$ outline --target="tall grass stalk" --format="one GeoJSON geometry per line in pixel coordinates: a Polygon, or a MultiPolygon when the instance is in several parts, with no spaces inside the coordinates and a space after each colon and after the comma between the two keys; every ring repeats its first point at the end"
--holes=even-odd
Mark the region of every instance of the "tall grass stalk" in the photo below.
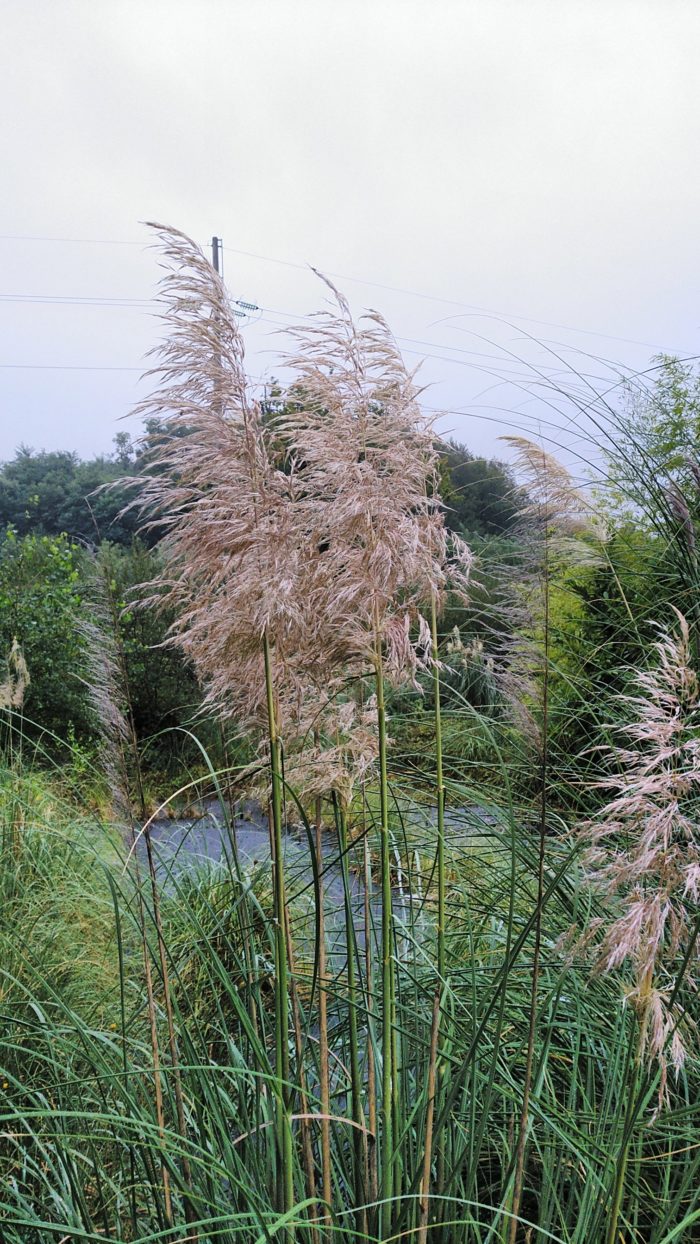
{"type": "MultiPolygon", "coordinates": [[[[296,1071],[300,1111],[300,1128],[302,1156],[306,1187],[306,1198],[310,1206],[316,1206],[316,1178],[312,1139],[304,1048],[304,1038],[299,994],[295,977],[295,963],[293,937],[290,918],[287,911],[286,925],[287,953],[296,1063],[296,1071]]],[[[319,1244],[319,1233],[315,1226],[310,1229],[310,1244],[319,1244]]]]}
{"type": "MultiPolygon", "coordinates": [[[[319,862],[317,898],[318,904],[318,988],[319,992],[318,1013],[320,1120],[321,1143],[320,1148],[321,1183],[323,1202],[323,1219],[325,1223],[330,1222],[330,1208],[333,1203],[333,1190],[331,1157],[330,1094],[327,973],[323,849],[322,800],[317,796],[315,803],[316,855],[319,862]]],[[[315,739],[318,745],[318,734],[315,739]]]]}
{"type": "Polygon", "coordinates": [[[358,1208],[357,1230],[361,1237],[367,1233],[367,1216],[366,1209],[367,1193],[365,1177],[367,1158],[365,1121],[362,1105],[363,1085],[358,1036],[358,1014],[361,1009],[361,988],[357,986],[356,976],[358,964],[357,941],[350,886],[348,855],[347,811],[342,800],[334,800],[337,821],[344,904],[347,990],[349,1057],[350,1061],[351,1118],[356,1125],[352,1130],[354,1161],[354,1193],[355,1203],[358,1208]]]}
{"type": "MultiPolygon", "coordinates": [[[[0,1213],[7,1244],[109,1239],[142,1242],[352,1244],[494,1244],[494,1240],[583,1244],[689,1244],[700,1220],[700,1090],[694,1049],[665,1083],[664,1055],[690,1039],[695,998],[685,972],[696,958],[698,721],[686,634],[661,642],[665,688],[646,670],[637,734],[602,776],[628,810],[601,805],[600,787],[573,791],[556,696],[586,683],[556,663],[560,577],[578,565],[570,483],[535,447],[518,443],[532,470],[534,560],[510,551],[536,609],[509,618],[511,645],[498,648],[502,681],[483,659],[479,677],[496,691],[482,710],[439,666],[438,619],[448,576],[443,521],[425,483],[434,470],[434,440],[417,412],[416,391],[379,316],[359,329],[339,295],[340,313],[300,329],[295,388],[283,416],[267,413],[247,395],[240,336],[222,284],[190,240],[166,230],[169,332],[153,414],[166,415],[165,444],[146,489],[166,530],[166,581],[148,590],[177,609],[172,637],[195,662],[210,708],[240,722],[266,751],[254,779],[269,793],[271,867],[225,846],[221,860],[163,867],[156,833],[144,832],[150,879],[141,884],[134,850],[127,869],[103,826],[51,793],[41,802],[22,772],[0,786],[2,825],[20,827],[0,861],[0,1213]],[[582,843],[567,836],[570,821],[589,814],[602,852],[611,843],[618,883],[580,864],[582,843]],[[603,972],[559,950],[576,922],[603,953],[603,972]],[[309,860],[287,823],[287,793],[301,810],[316,805],[309,860]],[[362,827],[364,955],[360,950],[351,873],[362,827]],[[337,851],[323,843],[322,809],[336,807],[337,851]],[[619,969],[631,972],[634,1015],[620,1005],[619,969]],[[673,734],[682,715],[670,707],[668,678],[683,697],[686,735],[673,734]],[[421,709],[417,686],[434,690],[434,717],[421,709]],[[660,1082],[668,1101],[640,1125],[660,1082]],[[528,684],[519,679],[517,648],[526,639],[528,684]],[[356,701],[371,678],[377,699],[360,708],[356,701]],[[670,950],[647,970],[650,944],[670,950]],[[657,922],[662,911],[674,912],[669,935],[657,922]],[[339,913],[325,914],[340,885],[339,913]]],[[[630,704],[609,728],[609,707],[592,706],[593,729],[613,733],[630,704]]]]}
{"type": "Polygon", "coordinates": [[[440,683],[440,672],[437,627],[437,605],[434,592],[431,598],[431,647],[433,667],[434,724],[435,738],[437,841],[437,874],[438,896],[437,935],[437,966],[439,976],[444,979],[446,968],[445,937],[446,931],[445,880],[445,790],[443,770],[442,721],[440,683]]]}
{"type": "MultiPolygon", "coordinates": [[[[137,832],[131,790],[135,784],[139,812],[145,819],[145,792],[134,714],[119,616],[109,574],[103,560],[96,557],[93,562],[94,613],[83,627],[87,661],[88,688],[102,733],[102,749],[107,780],[112,783],[111,797],[127,820],[131,867],[135,883],[149,1023],[156,1114],[161,1141],[165,1147],[166,1121],[162,1081],[163,1073],[157,1015],[157,1005],[148,935],[148,916],[142,889],[137,849],[137,832]]],[[[186,1128],[165,946],[160,913],[160,899],[149,826],[146,820],[143,831],[146,846],[152,905],[167,1022],[168,1039],[174,1082],[178,1127],[182,1140],[186,1145],[186,1128]]],[[[164,1159],[161,1164],[165,1219],[167,1225],[174,1224],[169,1171],[164,1159]]],[[[191,1189],[191,1175],[187,1158],[183,1153],[182,1166],[185,1185],[191,1189]]],[[[189,1222],[194,1216],[189,1199],[184,1208],[189,1222]]],[[[196,1234],[188,1234],[188,1242],[197,1240],[196,1234]]]]}
{"type": "Polygon", "coordinates": [[[633,1124],[639,1105],[637,1096],[645,1042],[648,1014],[635,1027],[636,1036],[634,1053],[631,1060],[627,1082],[627,1107],[624,1114],[620,1146],[616,1161],[611,1200],[605,1244],[615,1244],[618,1237],[618,1228],[623,1202],[630,1150],[633,1139],[633,1124]]]}
{"type": "MultiPolygon", "coordinates": [[[[371,909],[372,883],[371,858],[366,823],[363,828],[364,892],[363,912],[365,945],[365,1015],[367,1035],[367,1114],[368,1118],[367,1185],[370,1206],[376,1205],[379,1197],[378,1153],[377,1139],[378,1125],[375,1047],[375,996],[373,943],[374,933],[371,909]]],[[[373,1230],[375,1214],[370,1210],[368,1214],[368,1226],[373,1230]]],[[[366,805],[363,797],[363,812],[366,816],[366,805]]]]}
{"type": "Polygon", "coordinates": [[[549,736],[549,681],[550,669],[549,644],[550,628],[547,536],[546,535],[543,559],[543,608],[542,725],[539,783],[540,787],[535,908],[533,939],[533,954],[524,1082],[516,1151],[512,1202],[508,1236],[509,1244],[515,1244],[522,1196],[535,1053],[538,1016],[544,887],[545,852],[548,815],[548,785],[549,777],[548,758],[549,736]]]}
{"type": "Polygon", "coordinates": [[[426,1093],[426,1115],[424,1131],[424,1148],[423,1167],[420,1194],[420,1219],[418,1235],[418,1244],[426,1244],[427,1239],[430,1208],[430,1190],[432,1170],[433,1144],[438,1046],[440,1027],[440,1013],[441,993],[438,985],[435,994],[433,1007],[426,1093]]]}
{"type": "Polygon", "coordinates": [[[381,1180],[380,1184],[381,1204],[380,1218],[382,1239],[390,1234],[392,1217],[392,1201],[394,1190],[394,1100],[395,1096],[393,1059],[394,1037],[394,1003],[395,999],[393,929],[393,901],[392,897],[386,726],[383,664],[381,638],[377,635],[375,654],[377,717],[379,749],[380,843],[381,910],[382,1011],[381,1180]]]}
{"type": "MultiPolygon", "coordinates": [[[[169,1050],[176,1114],[176,1124],[181,1142],[181,1153],[180,1158],[183,1180],[186,1191],[184,1202],[185,1219],[189,1226],[196,1222],[197,1216],[191,1199],[192,1179],[190,1163],[187,1151],[188,1143],[178,1045],[174,1018],[167,950],[163,929],[161,913],[161,903],[155,861],[149,828],[145,827],[145,837],[154,919],[157,941],[161,980],[166,1018],[169,1050]]],[[[196,1242],[199,1238],[196,1230],[189,1230],[185,1237],[187,1244],[196,1242]]]]}
{"type": "MultiPolygon", "coordinates": [[[[275,1075],[276,1110],[280,1171],[279,1209],[284,1214],[290,1213],[294,1206],[294,1172],[292,1128],[290,1114],[291,1089],[288,1036],[289,998],[287,949],[287,913],[283,850],[283,815],[281,743],[278,732],[269,639],[266,632],[263,637],[263,646],[269,734],[271,789],[270,807],[272,824],[275,939],[275,1075]]],[[[293,1226],[287,1228],[288,1239],[293,1239],[293,1226]]]]}

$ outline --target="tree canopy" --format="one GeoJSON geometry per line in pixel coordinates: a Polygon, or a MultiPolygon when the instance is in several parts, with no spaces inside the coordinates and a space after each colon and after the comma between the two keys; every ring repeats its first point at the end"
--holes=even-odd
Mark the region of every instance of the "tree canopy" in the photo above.
{"type": "Polygon", "coordinates": [[[54,536],[64,533],[72,538],[93,544],[104,538],[121,545],[130,543],[139,524],[136,512],[121,513],[131,497],[125,486],[104,489],[104,485],[114,484],[127,470],[133,471],[136,461],[132,455],[127,456],[123,441],[115,454],[83,461],[72,451],[35,451],[25,446],[20,447],[14,459],[4,464],[0,470],[0,529],[11,527],[21,536],[30,534],[54,536]]]}
{"type": "MultiPolygon", "coordinates": [[[[115,435],[113,453],[82,461],[74,451],[37,451],[22,445],[13,459],[0,466],[0,532],[11,526],[20,537],[29,534],[56,536],[64,533],[74,540],[94,544],[104,541],[129,547],[141,523],[137,510],[123,512],[133,495],[128,485],[118,482],[126,476],[138,475],[144,468],[150,447],[159,432],[156,422],[151,420],[143,447],[135,449],[127,432],[115,435]]],[[[496,460],[474,456],[464,445],[450,440],[441,449],[442,475],[441,485],[447,508],[446,517],[448,526],[462,535],[491,536],[507,532],[520,506],[520,495],[508,466],[496,460]]],[[[143,534],[147,544],[154,541],[143,534]]]]}
{"type": "Polygon", "coordinates": [[[504,534],[511,528],[523,502],[523,495],[508,466],[501,461],[475,456],[462,444],[450,439],[445,442],[441,451],[442,471],[441,489],[446,508],[446,521],[448,526],[459,534],[467,537],[475,535],[492,536],[504,534]]]}

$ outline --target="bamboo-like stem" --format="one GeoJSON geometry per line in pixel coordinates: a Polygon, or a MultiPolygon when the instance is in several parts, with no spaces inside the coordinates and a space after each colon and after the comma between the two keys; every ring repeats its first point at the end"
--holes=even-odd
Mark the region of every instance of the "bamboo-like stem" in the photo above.
{"type": "MultiPolygon", "coordinates": [[[[362,1108],[362,1079],[360,1066],[357,1021],[358,1000],[356,988],[355,968],[356,942],[351,899],[347,855],[348,846],[346,810],[341,799],[335,799],[336,805],[344,902],[346,948],[347,962],[347,987],[352,1117],[359,1127],[353,1129],[353,1140],[355,1175],[355,1204],[364,1207],[366,1199],[364,1172],[365,1161],[364,1126],[364,1116],[362,1108]]],[[[367,1227],[366,1210],[362,1209],[358,1212],[357,1229],[360,1236],[366,1235],[367,1227]]]]}
{"type": "Polygon", "coordinates": [[[381,1110],[382,1132],[381,1172],[381,1238],[386,1238],[391,1230],[394,1165],[393,1128],[394,1119],[393,1034],[394,1018],[393,922],[388,805],[387,748],[381,635],[376,625],[375,660],[380,780],[380,845],[382,948],[382,998],[383,1014],[382,1037],[382,1095],[381,1110]]]}
{"type": "Polygon", "coordinates": [[[401,1107],[401,1097],[402,1083],[401,1076],[402,1068],[400,1055],[401,1049],[399,1042],[399,1027],[396,1018],[398,1011],[398,975],[396,970],[392,970],[391,981],[391,999],[390,1012],[392,1019],[391,1027],[392,1045],[391,1067],[392,1071],[392,1092],[393,1126],[392,1132],[393,1148],[392,1194],[394,1204],[400,1205],[402,1192],[403,1172],[403,1164],[397,1142],[402,1132],[403,1118],[401,1107]]]}
{"type": "MultiPolygon", "coordinates": [[[[445,943],[446,925],[445,833],[444,819],[445,803],[445,791],[443,765],[440,676],[438,660],[437,605],[434,591],[431,596],[431,652],[433,664],[434,723],[436,774],[437,827],[437,868],[438,908],[436,938],[437,944],[437,968],[441,986],[444,981],[446,969],[446,947],[445,943]]],[[[437,1187],[438,1195],[442,1193],[444,1181],[444,1147],[440,1145],[438,1155],[438,1170],[437,1187]]]]}
{"type": "MultiPolygon", "coordinates": [[[[288,1019],[289,997],[286,933],[286,901],[283,859],[282,820],[281,744],[278,734],[269,640],[266,632],[263,637],[263,649],[270,749],[272,798],[271,803],[274,886],[275,950],[275,1023],[276,1041],[275,1060],[277,1136],[281,1169],[280,1194],[278,1198],[280,1211],[286,1213],[292,1210],[294,1201],[293,1147],[290,1114],[290,1074],[288,1040],[288,1019]]],[[[288,1227],[286,1233],[287,1240],[292,1241],[294,1233],[292,1227],[288,1227]]]]}
{"type": "Polygon", "coordinates": [[[430,1181],[432,1161],[432,1149],[435,1103],[437,1058],[440,1018],[440,998],[441,988],[439,982],[435,992],[433,1007],[427,1089],[427,1103],[424,1142],[424,1151],[423,1172],[420,1193],[420,1223],[417,1244],[426,1244],[428,1227],[430,1181]]]}
{"type": "MultiPolygon", "coordinates": [[[[628,1081],[628,1097],[622,1135],[622,1143],[616,1166],[611,1208],[606,1235],[606,1244],[615,1244],[618,1224],[622,1206],[632,1133],[632,1128],[637,1102],[637,1090],[648,1022],[648,1010],[637,1025],[637,1037],[636,1046],[628,1081]]],[[[651,985],[650,977],[646,983],[648,990],[651,985]]]]}
{"type": "Polygon", "coordinates": [[[440,681],[438,659],[437,608],[434,592],[431,599],[431,642],[433,667],[434,717],[435,741],[437,813],[437,873],[438,895],[437,944],[437,964],[439,977],[444,980],[446,962],[445,949],[445,836],[444,825],[445,791],[443,771],[442,735],[440,681]]]}
{"type": "MultiPolygon", "coordinates": [[[[306,1194],[311,1201],[315,1200],[316,1192],[315,1170],[311,1134],[308,1099],[303,1063],[303,1039],[300,1008],[295,976],[293,940],[290,920],[287,912],[286,927],[287,951],[295,1047],[299,1082],[299,1096],[301,1112],[300,1124],[302,1151],[306,1181],[306,1194]]],[[[311,1244],[319,1244],[319,1234],[316,1225],[311,1225],[309,1235],[311,1244]]]]}
{"type": "Polygon", "coordinates": [[[318,925],[319,1019],[319,1070],[321,1113],[321,1172],[322,1194],[324,1203],[323,1220],[329,1222],[333,1195],[330,1138],[330,1089],[327,1005],[327,972],[325,930],[325,909],[322,850],[323,842],[321,799],[317,797],[315,806],[316,851],[318,864],[318,925]]]}
{"type": "MultiPolygon", "coordinates": [[[[374,1204],[378,1199],[379,1180],[378,1175],[377,1126],[376,1071],[374,1042],[374,997],[371,908],[372,883],[370,850],[366,832],[364,838],[364,919],[365,941],[365,985],[367,1028],[367,1087],[369,1138],[367,1154],[367,1184],[369,1201],[374,1204]]],[[[365,806],[363,793],[363,816],[365,806]]]]}
{"type": "Polygon", "coordinates": [[[543,564],[543,594],[544,598],[543,641],[542,741],[540,767],[540,806],[536,905],[534,925],[534,944],[526,1061],[522,1108],[520,1118],[508,1239],[510,1244],[515,1244],[522,1196],[525,1158],[537,1023],[541,945],[547,810],[549,699],[549,595],[549,563],[548,534],[545,530],[543,564]]]}

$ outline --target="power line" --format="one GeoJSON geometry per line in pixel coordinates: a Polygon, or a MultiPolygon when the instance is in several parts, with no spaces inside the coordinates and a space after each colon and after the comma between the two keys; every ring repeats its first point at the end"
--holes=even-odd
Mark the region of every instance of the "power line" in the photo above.
{"type": "Polygon", "coordinates": [[[110,371],[143,372],[143,368],[132,366],[110,365],[70,365],[30,364],[18,364],[0,363],[0,368],[5,369],[32,370],[90,371],[110,371]]]}
{"type": "Polygon", "coordinates": [[[148,244],[143,241],[94,238],[73,238],[36,235],[24,235],[0,234],[0,240],[6,240],[32,242],[113,245],[138,246],[144,249],[148,244]]]}
{"type": "MultiPolygon", "coordinates": [[[[83,371],[97,372],[110,371],[139,373],[146,379],[148,374],[143,367],[119,365],[90,365],[84,364],[78,365],[21,363],[0,363],[0,370],[29,370],[36,371],[40,370],[83,371]]],[[[267,384],[271,383],[271,377],[248,373],[249,379],[260,384],[267,384]]]]}
{"type": "MultiPolygon", "coordinates": [[[[0,294],[0,305],[7,303],[71,306],[92,306],[144,310],[157,307],[157,300],[80,296],[0,294]]],[[[489,359],[502,365],[507,361],[495,355],[443,342],[418,339],[396,335],[396,341],[405,345],[405,352],[423,358],[465,366],[469,366],[472,359],[489,359]],[[466,355],[468,360],[447,357],[424,347],[431,347],[449,351],[453,354],[466,355]],[[414,349],[415,345],[423,348],[414,349]]],[[[282,323],[261,317],[262,321],[278,327],[309,317],[296,315],[276,308],[260,308],[255,304],[241,300],[233,300],[235,304],[248,310],[260,310],[279,317],[282,323]]]]}
{"type": "MultiPolygon", "coordinates": [[[[419,357],[472,368],[485,373],[502,383],[531,381],[531,370],[526,361],[517,358],[508,350],[504,356],[441,342],[397,336],[397,342],[404,344],[405,352],[419,357]],[[435,348],[448,351],[453,355],[468,356],[464,358],[449,357],[432,352],[435,348]],[[525,368],[525,373],[518,372],[518,364],[525,368]]],[[[158,307],[158,300],[110,296],[13,294],[0,294],[0,302],[72,306],[105,306],[113,308],[144,310],[158,307]]],[[[8,370],[117,371],[141,372],[144,368],[134,366],[104,365],[0,364],[0,368],[8,370]]],[[[279,316],[283,323],[260,318],[276,327],[286,326],[290,321],[311,318],[272,308],[262,308],[242,300],[233,300],[235,305],[279,316]]],[[[551,364],[541,363],[537,370],[542,379],[545,372],[555,373],[560,369],[551,364]]],[[[216,268],[221,260],[222,244],[217,237],[214,257],[216,268]]],[[[108,239],[40,239],[35,240],[102,242],[108,243],[108,239]]],[[[498,342],[486,342],[498,348],[498,342]]],[[[280,360],[280,367],[284,371],[284,361],[280,360]]],[[[304,265],[289,265],[300,268],[304,265]]],[[[0,235],[6,238],[13,235],[0,235]]]]}
{"type": "MultiPolygon", "coordinates": [[[[422,358],[465,366],[474,365],[472,360],[487,359],[502,367],[507,363],[512,366],[515,360],[505,359],[497,354],[492,354],[435,340],[419,339],[397,335],[395,340],[403,345],[406,353],[422,358]],[[434,349],[446,350],[453,354],[467,356],[466,360],[462,358],[453,358],[434,353],[434,349]]],[[[87,296],[0,294],[0,303],[37,304],[43,305],[92,306],[127,309],[145,310],[158,307],[157,300],[130,298],[87,296]]],[[[255,304],[241,300],[233,300],[236,306],[251,310],[257,310],[280,317],[282,324],[261,315],[262,321],[276,327],[281,327],[309,316],[294,314],[277,308],[259,307],[255,304]]],[[[557,367],[541,364],[544,369],[556,371],[557,367]]]]}
{"type": "MultiPolygon", "coordinates": [[[[347,274],[320,268],[324,275],[337,279],[441,304],[456,307],[471,314],[489,316],[506,322],[511,319],[520,320],[539,325],[629,344],[641,345],[652,350],[660,348],[651,343],[550,321],[544,320],[518,313],[501,311],[430,294],[405,287],[400,287],[356,277],[347,274]]],[[[308,272],[317,266],[284,260],[258,253],[228,247],[226,248],[236,254],[308,272]]]]}
{"type": "Polygon", "coordinates": [[[79,306],[101,306],[128,309],[134,309],[145,310],[155,305],[154,300],[131,298],[80,296],[0,294],[0,303],[31,304],[79,306]]]}
{"type": "MultiPolygon", "coordinates": [[[[657,344],[541,319],[520,313],[500,311],[413,289],[370,280],[323,268],[326,275],[341,280],[456,308],[470,314],[492,316],[503,321],[518,320],[547,327],[608,340],[637,345],[654,350],[661,349],[657,344]]],[[[137,246],[146,251],[149,242],[123,239],[83,238],[73,238],[36,235],[24,235],[2,234],[0,240],[27,242],[128,246],[137,246]]],[[[305,272],[312,270],[312,265],[233,247],[227,246],[226,250],[234,254],[305,272]]]]}

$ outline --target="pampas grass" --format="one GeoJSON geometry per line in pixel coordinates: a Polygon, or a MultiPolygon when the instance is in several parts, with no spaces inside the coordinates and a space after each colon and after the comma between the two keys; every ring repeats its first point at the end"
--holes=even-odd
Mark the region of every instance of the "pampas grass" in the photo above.
{"type": "MultiPolygon", "coordinates": [[[[294,405],[276,424],[264,419],[260,405],[248,394],[239,329],[222,284],[197,247],[177,231],[156,227],[168,274],[160,285],[168,336],[158,352],[157,390],[140,411],[163,420],[161,441],[140,498],[141,507],[166,530],[161,543],[167,578],[144,600],[177,611],[170,638],[192,658],[206,689],[206,703],[268,732],[277,931],[276,1074],[281,1105],[280,1146],[284,1190],[279,1209],[290,1212],[294,1198],[290,1123],[286,903],[282,855],[282,756],[287,752],[286,773],[306,794],[338,796],[341,836],[353,790],[376,758],[379,770],[382,916],[382,1212],[384,1233],[390,1229],[395,1178],[395,1115],[399,1073],[396,1061],[394,953],[384,681],[412,680],[435,659],[435,636],[420,610],[435,609],[447,582],[447,537],[435,483],[438,455],[433,431],[417,403],[418,392],[384,321],[375,312],[358,328],[343,297],[331,286],[337,310],[294,332],[294,405]],[[376,734],[367,730],[367,708],[359,710],[343,691],[371,668],[375,674],[376,734]],[[304,743],[311,735],[328,740],[323,752],[304,756],[304,743]]],[[[352,1097],[355,1124],[362,1128],[351,919],[347,919],[352,1097]]],[[[453,580],[467,581],[470,562],[468,549],[454,541],[453,580]]],[[[356,1148],[357,1196],[361,1199],[361,1150],[356,1148]]]]}
{"type": "MultiPolygon", "coordinates": [[[[542,446],[512,442],[529,495],[506,589],[513,605],[499,634],[484,633],[469,598],[472,554],[446,531],[436,483],[436,435],[385,321],[374,312],[357,322],[341,294],[325,282],[331,308],[292,332],[291,387],[275,412],[261,406],[248,382],[239,327],[222,283],[193,241],[157,226],[164,332],[144,412],[161,420],[150,468],[137,503],[162,536],[163,576],[142,588],[142,608],[169,607],[174,619],[169,636],[197,668],[208,711],[241,724],[259,751],[246,773],[217,773],[203,754],[212,793],[223,803],[222,858],[187,867],[156,855],[146,822],[119,857],[105,830],[46,794],[37,800],[24,773],[0,774],[0,818],[22,822],[16,851],[0,858],[0,1210],[7,1244],[106,1239],[223,1244],[379,1244],[415,1238],[422,1244],[528,1244],[548,1239],[574,1244],[669,1244],[692,1239],[700,1216],[700,1119],[692,985],[700,861],[695,859],[696,673],[692,616],[676,616],[644,667],[629,676],[627,697],[593,716],[611,748],[588,756],[587,823],[571,834],[570,784],[550,743],[555,662],[552,600],[570,566],[592,573],[607,551],[590,503],[542,446]],[[223,795],[248,777],[270,805],[271,868],[240,853],[223,795]],[[440,643],[440,608],[454,590],[469,612],[469,634],[440,643]],[[483,713],[442,663],[477,669],[490,694],[483,713]],[[576,923],[594,956],[562,956],[559,946],[576,923]],[[143,887],[133,846],[143,836],[150,876],[143,887]],[[93,1001],[104,978],[108,1004],[93,1001]],[[667,1104],[651,1114],[661,1085],[667,1104]]],[[[110,753],[139,803],[117,615],[107,599],[92,618],[90,676],[110,753]]],[[[692,542],[680,500],[663,500],[687,555],[692,542]]]]}
{"type": "Polygon", "coordinates": [[[19,709],[23,706],[26,690],[30,683],[29,670],[20,645],[15,637],[6,658],[7,674],[5,679],[0,685],[0,709],[19,709]]]}
{"type": "Polygon", "coordinates": [[[683,962],[691,977],[698,952],[695,937],[695,914],[700,896],[700,837],[696,818],[700,791],[700,681],[692,663],[688,622],[678,610],[675,629],[663,629],[656,647],[656,665],[634,674],[635,692],[621,698],[621,710],[628,719],[614,728],[626,741],[608,749],[607,758],[618,774],[600,781],[598,787],[615,794],[581,830],[590,844],[585,858],[591,883],[622,909],[609,925],[589,930],[601,937],[594,956],[598,971],[609,972],[630,967],[633,975],[625,996],[639,1018],[642,1035],[641,1055],[658,1061],[662,1071],[660,1092],[663,1098],[669,1061],[678,1075],[686,1058],[686,1041],[694,1026],[682,1012],[674,1013],[669,1001],[677,983],[678,965],[683,962]]]}
{"type": "MultiPolygon", "coordinates": [[[[656,645],[656,663],[648,670],[633,673],[634,691],[621,698],[621,710],[627,719],[614,728],[625,741],[607,749],[607,758],[616,775],[599,780],[598,787],[613,794],[594,817],[579,828],[587,847],[585,863],[590,880],[605,902],[605,914],[591,922],[578,945],[596,943],[592,958],[597,972],[627,974],[625,998],[636,1016],[638,1033],[630,1078],[626,1133],[635,1108],[639,1069],[655,1061],[660,1069],[657,1110],[668,1104],[668,1067],[678,1076],[686,1063],[688,1039],[696,1044],[697,1024],[677,999],[684,975],[694,985],[698,959],[698,899],[700,895],[700,836],[697,817],[700,780],[700,682],[692,662],[689,625],[677,609],[675,629],[663,629],[656,645]]],[[[629,1134],[624,1135],[617,1167],[607,1239],[612,1244],[616,1238],[629,1150],[629,1134]]]]}

